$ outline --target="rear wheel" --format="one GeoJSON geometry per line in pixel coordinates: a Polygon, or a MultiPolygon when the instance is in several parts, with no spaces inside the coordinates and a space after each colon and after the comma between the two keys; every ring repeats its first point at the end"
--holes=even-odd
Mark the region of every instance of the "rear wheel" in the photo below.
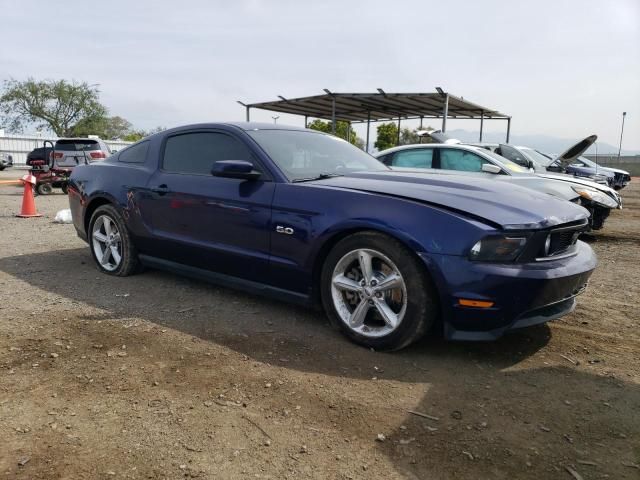
{"type": "Polygon", "coordinates": [[[47,183],[41,183],[36,186],[36,190],[38,194],[42,195],[46,195],[51,194],[53,190],[51,184],[47,183]]]}
{"type": "Polygon", "coordinates": [[[68,194],[68,183],[65,182],[61,187],[62,192],[66,195],[68,194]]]}
{"type": "Polygon", "coordinates": [[[137,251],[131,240],[129,233],[122,217],[112,205],[104,205],[97,208],[91,217],[88,233],[91,253],[99,269],[105,273],[118,276],[127,276],[133,274],[139,266],[137,251]]]}
{"type": "Polygon", "coordinates": [[[379,350],[398,350],[421,338],[436,319],[439,311],[436,291],[426,272],[413,253],[397,240],[376,232],[361,232],[343,239],[332,249],[324,263],[321,279],[321,290],[323,306],[332,322],[347,336],[356,343],[379,350]]]}

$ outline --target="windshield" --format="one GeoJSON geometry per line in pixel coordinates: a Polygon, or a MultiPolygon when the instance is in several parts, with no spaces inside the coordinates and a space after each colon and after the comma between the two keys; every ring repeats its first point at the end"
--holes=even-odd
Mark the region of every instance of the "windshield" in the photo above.
{"type": "Polygon", "coordinates": [[[291,181],[310,179],[322,176],[344,175],[349,172],[358,171],[382,171],[390,169],[373,157],[347,142],[337,137],[325,134],[299,130],[274,130],[255,130],[248,133],[266,152],[287,177],[291,181]]]}
{"type": "Polygon", "coordinates": [[[552,163],[554,159],[536,150],[529,148],[519,148],[527,157],[535,163],[539,165],[544,167],[548,166],[552,163]]]}
{"type": "Polygon", "coordinates": [[[60,151],[73,151],[96,150],[100,149],[98,142],[94,140],[57,140],[55,146],[55,150],[60,151]]]}
{"type": "Polygon", "coordinates": [[[586,165],[586,166],[594,168],[597,168],[599,165],[595,162],[583,156],[579,156],[581,157],[578,157],[578,160],[586,165]]]}
{"type": "Polygon", "coordinates": [[[512,172],[516,172],[521,173],[529,172],[529,170],[502,156],[497,154],[490,150],[480,147],[477,148],[482,148],[482,153],[488,156],[497,161],[508,170],[512,172]]]}

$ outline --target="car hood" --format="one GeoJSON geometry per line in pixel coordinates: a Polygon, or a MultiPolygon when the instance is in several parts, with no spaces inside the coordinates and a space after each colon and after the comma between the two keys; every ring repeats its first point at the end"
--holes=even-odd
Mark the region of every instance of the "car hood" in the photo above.
{"type": "Polygon", "coordinates": [[[564,152],[555,158],[557,159],[553,160],[556,161],[564,168],[566,168],[572,163],[588,149],[597,139],[597,135],[592,135],[583,139],[574,145],[573,145],[564,152]]]}
{"type": "Polygon", "coordinates": [[[442,175],[413,171],[382,171],[350,174],[346,176],[317,180],[306,184],[354,190],[408,199],[433,205],[481,219],[505,229],[539,229],[586,219],[589,213],[580,206],[516,185],[484,179],[467,177],[462,175],[442,175]]]}
{"type": "Polygon", "coordinates": [[[618,173],[626,175],[630,175],[631,174],[627,171],[620,169],[609,167],[599,166],[597,171],[602,170],[613,173],[618,173]]]}
{"type": "Polygon", "coordinates": [[[544,178],[555,180],[563,181],[569,183],[577,184],[590,187],[601,191],[607,194],[611,195],[613,193],[617,193],[613,189],[605,185],[597,183],[593,181],[586,179],[582,179],[573,175],[560,174],[546,173],[542,173],[536,172],[535,175],[544,178]]]}

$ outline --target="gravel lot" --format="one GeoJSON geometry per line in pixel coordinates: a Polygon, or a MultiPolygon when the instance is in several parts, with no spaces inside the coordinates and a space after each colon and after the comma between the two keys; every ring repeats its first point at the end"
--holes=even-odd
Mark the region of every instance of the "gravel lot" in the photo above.
{"type": "MultiPolygon", "coordinates": [[[[640,479],[640,316],[638,312],[640,249],[640,178],[623,191],[625,210],[613,212],[604,230],[588,238],[601,262],[575,312],[558,322],[513,333],[495,343],[449,343],[433,337],[398,353],[381,354],[352,345],[330,327],[320,313],[155,271],[127,278],[112,278],[96,271],[87,246],[76,237],[72,226],[52,223],[56,211],[67,207],[67,198],[60,193],[35,199],[43,218],[17,219],[22,189],[0,186],[0,475],[4,478],[44,479],[147,478],[327,478],[514,479],[640,479]]],[[[16,178],[21,172],[16,170],[0,173],[0,179],[16,178]]]]}

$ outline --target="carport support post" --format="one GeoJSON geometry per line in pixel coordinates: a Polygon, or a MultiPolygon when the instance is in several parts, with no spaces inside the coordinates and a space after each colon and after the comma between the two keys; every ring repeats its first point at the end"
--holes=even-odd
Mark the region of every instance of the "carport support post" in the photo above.
{"type": "Polygon", "coordinates": [[[420,122],[419,129],[422,130],[423,128],[423,118],[424,118],[421,114],[420,118],[420,122]]]}
{"type": "Polygon", "coordinates": [[[335,135],[336,133],[336,114],[335,107],[336,109],[335,101],[335,97],[332,97],[332,134],[335,135]]]}
{"type": "Polygon", "coordinates": [[[306,114],[304,117],[304,127],[307,128],[308,124],[308,117],[306,114]]]}
{"type": "Polygon", "coordinates": [[[351,138],[351,122],[347,122],[347,142],[352,143],[350,142],[351,138]]]}
{"type": "Polygon", "coordinates": [[[369,150],[370,128],[370,120],[371,116],[370,111],[368,111],[367,122],[366,139],[365,150],[368,154],[369,150]]]}
{"type": "Polygon", "coordinates": [[[246,106],[246,121],[249,122],[250,122],[250,107],[248,106],[246,106]]]}
{"type": "Polygon", "coordinates": [[[401,122],[401,118],[399,115],[398,119],[397,130],[397,141],[396,146],[399,146],[400,144],[400,134],[401,122]]]}
{"type": "Polygon", "coordinates": [[[481,111],[480,123],[480,127],[479,140],[481,143],[483,140],[483,127],[484,115],[484,111],[481,111]]]}
{"type": "Polygon", "coordinates": [[[446,131],[446,121],[448,116],[449,98],[449,94],[447,93],[445,97],[445,102],[443,112],[442,128],[442,132],[445,133],[446,131]]]}
{"type": "Polygon", "coordinates": [[[508,117],[507,120],[507,129],[506,138],[506,142],[508,145],[510,138],[510,131],[511,121],[511,117],[508,117]]]}

